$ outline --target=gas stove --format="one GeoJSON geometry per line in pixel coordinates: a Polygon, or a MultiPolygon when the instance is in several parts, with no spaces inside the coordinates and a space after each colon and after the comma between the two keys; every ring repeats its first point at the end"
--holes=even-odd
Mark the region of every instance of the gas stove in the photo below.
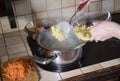
{"type": "MultiPolygon", "coordinates": [[[[90,42],[86,43],[86,46],[85,44],[82,48],[81,46],[82,50],[82,56],[79,56],[79,58],[73,62],[69,64],[58,64],[52,63],[52,62],[46,65],[44,65],[37,63],[38,65],[39,66],[44,69],[49,71],[58,72],[63,72],[75,69],[86,66],[102,62],[118,58],[120,58],[120,40],[119,40],[115,38],[112,38],[103,42],[90,42]]],[[[38,56],[39,58],[41,54],[40,53],[39,49],[40,47],[35,40],[34,40],[30,37],[28,35],[27,40],[29,45],[31,49],[33,56],[38,56]]],[[[112,21],[116,22],[120,24],[120,13],[112,13],[112,21]]]]}

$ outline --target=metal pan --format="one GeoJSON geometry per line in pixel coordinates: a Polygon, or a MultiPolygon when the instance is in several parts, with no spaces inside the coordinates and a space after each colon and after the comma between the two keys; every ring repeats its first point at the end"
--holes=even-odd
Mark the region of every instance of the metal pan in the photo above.
{"type": "Polygon", "coordinates": [[[84,41],[80,39],[77,38],[73,30],[72,29],[73,27],[74,29],[74,26],[86,25],[89,24],[87,25],[93,24],[91,23],[95,21],[108,20],[106,21],[111,20],[111,16],[110,12],[106,11],[95,11],[97,12],[87,13],[85,14],[79,17],[79,18],[72,22],[71,26],[72,26],[71,31],[70,29],[69,33],[65,33],[67,34],[67,37],[62,41],[60,41],[53,36],[52,33],[51,29],[50,28],[46,30],[45,30],[38,34],[37,39],[38,44],[44,48],[48,49],[49,50],[56,50],[65,51],[70,50],[81,47],[82,46],[87,42],[89,41],[84,41]]]}
{"type": "Polygon", "coordinates": [[[48,30],[45,30],[38,34],[37,39],[37,41],[40,46],[49,50],[55,50],[64,51],[71,50],[78,47],[78,46],[82,46],[86,43],[83,41],[78,39],[75,35],[73,31],[71,31],[67,34],[68,36],[64,39],[66,40],[61,41],[57,40],[52,34],[51,30],[50,29],[46,29],[48,30]]]}

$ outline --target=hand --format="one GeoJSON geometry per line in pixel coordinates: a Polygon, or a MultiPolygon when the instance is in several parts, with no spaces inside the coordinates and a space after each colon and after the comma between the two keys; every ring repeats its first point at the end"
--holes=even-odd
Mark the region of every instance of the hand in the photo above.
{"type": "Polygon", "coordinates": [[[120,32],[119,34],[120,30],[120,25],[117,24],[113,22],[107,21],[102,21],[93,23],[94,25],[94,26],[90,31],[91,34],[96,42],[99,41],[104,41],[113,37],[115,37],[119,39],[120,37],[120,32]]]}

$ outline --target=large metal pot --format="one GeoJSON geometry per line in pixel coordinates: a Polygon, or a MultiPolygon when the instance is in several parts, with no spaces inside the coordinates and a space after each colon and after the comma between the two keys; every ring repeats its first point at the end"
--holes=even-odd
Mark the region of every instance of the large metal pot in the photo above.
{"type": "MultiPolygon", "coordinates": [[[[34,33],[36,32],[30,32],[33,34],[28,33],[32,38],[34,34],[36,36],[33,39],[37,41],[38,45],[40,46],[39,51],[41,55],[39,57],[37,56],[33,56],[34,60],[39,63],[42,64],[48,64],[52,62],[56,64],[69,64],[77,60],[79,56],[81,59],[82,55],[82,46],[87,42],[82,40],[77,39],[72,30],[69,32],[68,36],[65,41],[59,42],[61,41],[56,40],[52,35],[50,28],[46,29],[42,28],[42,30],[39,30],[41,31],[34,33]]],[[[75,20],[72,25],[74,26],[78,25],[77,26],[84,24],[88,24],[90,23],[90,25],[93,21],[102,20],[110,20],[111,18],[110,13],[108,12],[93,12],[95,13],[84,14],[84,16],[82,16],[82,17],[75,20]]],[[[36,23],[31,24],[32,20],[30,23],[27,24],[25,28],[27,29],[27,27],[33,27],[33,29],[36,25],[36,23]]]]}
{"type": "Polygon", "coordinates": [[[93,38],[89,31],[90,27],[88,30],[82,30],[78,31],[78,29],[75,33],[74,29],[77,25],[77,29],[80,28],[82,28],[84,25],[86,28],[84,29],[87,29],[87,27],[88,27],[93,26],[93,22],[97,21],[101,21],[105,20],[107,21],[111,20],[111,16],[110,12],[106,11],[97,11],[95,12],[88,13],[81,15],[79,15],[81,16],[77,18],[70,23],[69,22],[69,21],[65,23],[63,23],[64,27],[59,27],[58,25],[52,26],[52,28],[42,31],[39,35],[38,33],[37,41],[39,45],[47,49],[52,50],[58,50],[62,51],[73,50],[77,48],[82,47],[84,45],[86,44],[84,43],[91,41],[91,39],[89,40],[90,39],[86,40],[81,39],[83,38],[81,37],[85,38],[87,32],[88,35],[89,34],[93,41],[93,38]],[[58,39],[61,38],[63,37],[63,40],[61,41],[58,39]],[[78,33],[82,33],[82,36],[83,37],[80,36],[81,34],[78,33]],[[66,30],[67,32],[67,33],[65,32],[66,30]],[[77,32],[77,36],[76,34],[77,32]],[[52,30],[53,29],[55,30],[52,30]],[[67,31],[68,30],[70,31],[67,31]]]}
{"type": "MultiPolygon", "coordinates": [[[[32,21],[30,21],[27,25],[26,23],[25,29],[24,29],[27,34],[28,32],[28,36],[32,38],[34,40],[39,44],[39,48],[38,52],[40,52],[40,55],[39,56],[32,54],[34,55],[33,57],[35,61],[41,64],[45,65],[51,63],[51,62],[57,64],[68,64],[72,63],[78,59],[78,57],[81,58],[82,56],[82,47],[70,50],[65,51],[55,50],[50,50],[41,46],[39,42],[39,38],[41,35],[41,33],[49,29],[50,27],[48,26],[44,28],[45,27],[40,28],[40,30],[38,31],[34,31],[35,29],[35,27],[41,27],[39,24],[35,25],[37,24],[32,21]]],[[[37,21],[39,21],[38,19],[37,21]]]]}
{"type": "Polygon", "coordinates": [[[38,56],[34,56],[34,60],[39,63],[42,64],[46,65],[47,64],[51,63],[51,62],[55,64],[68,64],[72,63],[78,59],[78,57],[81,58],[82,56],[82,48],[72,50],[66,51],[52,51],[42,48],[40,48],[40,54],[42,55],[38,56]]]}

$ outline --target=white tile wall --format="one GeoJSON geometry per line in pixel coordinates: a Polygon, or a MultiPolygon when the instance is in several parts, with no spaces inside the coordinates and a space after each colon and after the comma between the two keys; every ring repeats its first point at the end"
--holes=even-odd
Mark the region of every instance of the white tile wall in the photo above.
{"type": "Polygon", "coordinates": [[[15,36],[6,38],[5,37],[6,45],[11,45],[21,43],[23,42],[20,36],[15,36]]]}
{"type": "Polygon", "coordinates": [[[5,46],[5,43],[3,38],[0,38],[0,46],[5,46]]]}
{"type": "MultiPolygon", "coordinates": [[[[80,3],[83,0],[14,0],[13,5],[14,9],[13,7],[16,16],[16,20],[18,28],[12,29],[11,30],[10,25],[7,17],[0,17],[1,27],[0,25],[0,33],[4,33],[6,33],[20,30],[24,29],[24,27],[28,21],[35,19],[40,19],[40,23],[43,24],[47,25],[48,23],[50,24],[54,24],[55,22],[53,20],[54,20],[58,22],[62,21],[61,20],[61,19],[66,20],[67,20],[72,16],[75,11],[75,7],[77,7],[80,3]],[[52,21],[53,22],[47,22],[51,20],[52,19],[52,21]],[[3,32],[1,31],[1,28],[2,26],[3,32]],[[59,19],[56,19],[56,17],[59,18],[59,19]]],[[[85,13],[89,11],[103,10],[113,11],[120,10],[120,4],[119,6],[120,0],[102,0],[104,1],[99,1],[92,3],[77,14],[77,15],[83,13],[85,13]]]]}
{"type": "Polygon", "coordinates": [[[4,56],[7,55],[6,47],[4,46],[0,46],[0,56],[4,56]]]}
{"type": "Polygon", "coordinates": [[[120,0],[115,0],[115,10],[120,10],[120,0]]]}
{"type": "Polygon", "coordinates": [[[27,38],[28,34],[23,30],[21,31],[20,32],[22,36],[22,39],[24,43],[27,43],[27,38]]]}
{"type": "Polygon", "coordinates": [[[2,30],[1,23],[0,24],[0,34],[2,34],[2,30]]]}
{"type": "Polygon", "coordinates": [[[26,15],[22,16],[18,16],[17,18],[18,22],[18,26],[20,30],[23,30],[26,24],[32,20],[32,15],[26,15]]]}
{"type": "Polygon", "coordinates": [[[31,0],[31,4],[33,13],[44,11],[48,10],[47,9],[46,2],[46,0],[31,0]]]}
{"type": "Polygon", "coordinates": [[[5,33],[4,36],[6,38],[17,36],[20,36],[20,33],[17,31],[10,33],[5,33]]]}
{"type": "Polygon", "coordinates": [[[111,11],[115,10],[114,9],[114,0],[103,0],[102,3],[102,10],[111,11]]]}
{"type": "Polygon", "coordinates": [[[81,3],[80,2],[84,1],[82,0],[76,0],[76,3],[77,5],[81,3]]]}
{"type": "Polygon", "coordinates": [[[0,34],[0,38],[3,38],[3,36],[4,35],[0,34]]]}
{"type": "Polygon", "coordinates": [[[7,46],[17,44],[24,42],[23,41],[21,37],[20,32],[16,32],[12,33],[8,33],[4,34],[5,42],[7,46]]]}
{"type": "Polygon", "coordinates": [[[67,8],[63,8],[62,11],[63,20],[69,20],[72,15],[73,15],[75,11],[75,7],[69,7],[67,8]]]}
{"type": "Polygon", "coordinates": [[[75,0],[62,0],[62,7],[66,7],[75,6],[75,0]]]}
{"type": "MultiPolygon", "coordinates": [[[[16,13],[17,17],[19,15],[30,14],[31,12],[31,7],[30,2],[31,0],[14,0],[15,6],[14,4],[16,13]]],[[[35,0],[32,0],[33,1],[35,0]]]]}
{"type": "Polygon", "coordinates": [[[22,52],[14,54],[9,54],[9,59],[14,58],[25,56],[28,56],[27,52],[25,51],[23,52],[22,52]]]}
{"type": "Polygon", "coordinates": [[[18,43],[20,44],[16,44],[8,46],[7,45],[8,54],[18,53],[21,52],[26,51],[26,50],[23,43],[18,43]]]}
{"type": "Polygon", "coordinates": [[[57,9],[61,8],[61,0],[47,0],[47,9],[50,10],[57,9]]]}
{"type": "Polygon", "coordinates": [[[37,20],[40,25],[48,25],[48,13],[46,12],[42,12],[34,14],[33,15],[34,20],[38,19],[37,20]]]}
{"type": "Polygon", "coordinates": [[[61,18],[61,9],[56,9],[58,10],[54,10],[48,11],[48,23],[51,25],[53,25],[62,21],[61,18]]]}
{"type": "Polygon", "coordinates": [[[90,13],[92,11],[98,11],[102,10],[102,2],[100,1],[96,1],[98,2],[94,2],[90,4],[89,5],[89,9],[90,13]]]}
{"type": "Polygon", "coordinates": [[[9,17],[4,16],[6,17],[0,17],[1,26],[3,31],[3,33],[13,32],[14,31],[18,31],[18,28],[12,29],[11,30],[10,24],[8,18],[9,17]]]}
{"type": "Polygon", "coordinates": [[[47,19],[48,15],[47,16],[47,12],[39,12],[41,13],[37,13],[33,15],[35,19],[47,19]]]}
{"type": "Polygon", "coordinates": [[[28,44],[29,43],[24,43],[26,50],[30,50],[30,48],[28,44]]]}
{"type": "Polygon", "coordinates": [[[33,55],[31,50],[27,50],[29,56],[33,56],[33,55]]]}

